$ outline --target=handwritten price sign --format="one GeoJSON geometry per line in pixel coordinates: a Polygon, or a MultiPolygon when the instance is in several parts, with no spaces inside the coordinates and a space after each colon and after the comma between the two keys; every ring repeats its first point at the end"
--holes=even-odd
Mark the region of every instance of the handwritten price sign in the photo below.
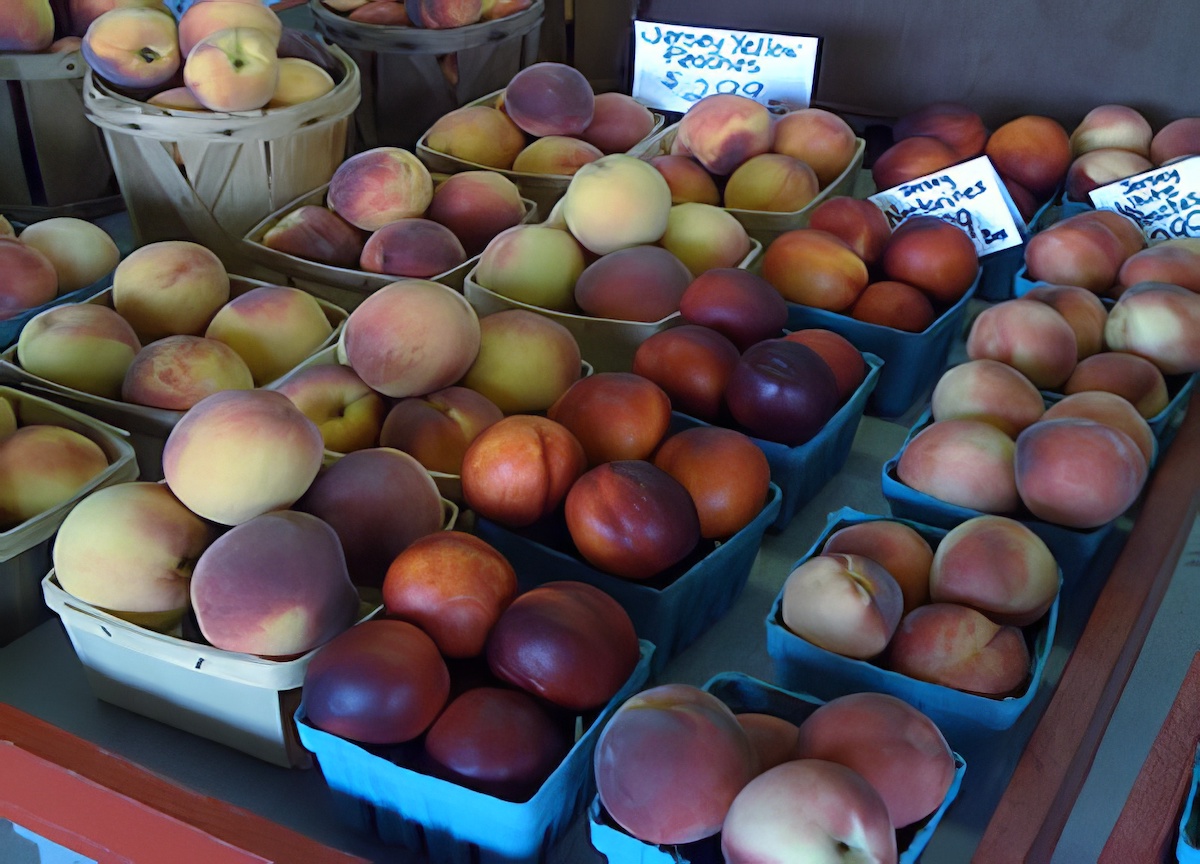
{"type": "Polygon", "coordinates": [[[811,100],[820,46],[819,37],[708,28],[635,20],[632,95],[649,107],[683,114],[699,99],[718,93],[729,93],[749,97],[767,106],[794,109],[808,106],[811,100]]]}
{"type": "Polygon", "coordinates": [[[1179,237],[1200,237],[1200,157],[1195,156],[1094,189],[1089,195],[1097,208],[1117,210],[1137,222],[1150,242],[1179,237]]]}

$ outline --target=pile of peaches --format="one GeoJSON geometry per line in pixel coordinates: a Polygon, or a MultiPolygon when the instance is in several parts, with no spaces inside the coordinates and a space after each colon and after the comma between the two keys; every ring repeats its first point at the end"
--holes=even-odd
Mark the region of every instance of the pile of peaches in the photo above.
{"type": "Polygon", "coordinates": [[[321,0],[322,5],[331,10],[345,15],[349,20],[365,24],[411,27],[436,30],[449,29],[507,17],[530,8],[533,0],[321,0]]]}
{"type": "Polygon", "coordinates": [[[0,284],[0,321],[52,302],[56,298],[93,284],[114,271],[120,259],[120,252],[114,240],[106,231],[93,223],[71,217],[53,217],[34,223],[17,233],[7,219],[0,217],[0,272],[7,274],[0,284]]]}

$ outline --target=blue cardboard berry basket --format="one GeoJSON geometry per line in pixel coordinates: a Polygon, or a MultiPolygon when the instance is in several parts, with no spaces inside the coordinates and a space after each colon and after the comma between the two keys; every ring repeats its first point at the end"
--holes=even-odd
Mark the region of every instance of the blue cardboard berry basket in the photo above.
{"type": "MultiPolygon", "coordinates": [[[[782,490],[782,500],[778,515],[769,527],[772,531],[783,531],[797,512],[816,496],[827,482],[841,470],[847,460],[869,397],[877,385],[884,361],[868,352],[865,356],[868,368],[864,381],[814,437],[800,446],[791,446],[750,436],[764,454],[770,467],[772,481],[782,490]]],[[[673,411],[671,434],[685,428],[712,425],[700,419],[673,411]]]]}
{"type": "MultiPolygon", "coordinates": [[[[983,731],[1009,729],[1032,702],[1041,683],[1057,629],[1061,592],[1043,618],[1024,629],[1031,659],[1030,674],[1020,692],[998,699],[915,679],[870,662],[847,657],[818,647],[792,632],[782,623],[782,586],[766,618],[767,649],[777,683],[787,690],[809,693],[826,700],[853,692],[874,691],[892,694],[926,713],[941,729],[953,748],[973,740],[983,731]]],[[[796,565],[818,554],[833,531],[852,524],[894,518],[916,529],[934,548],[950,530],[903,518],[864,514],[851,508],[842,508],[828,515],[824,531],[796,565]]]]}
{"type": "Polygon", "coordinates": [[[701,541],[700,548],[685,560],[659,576],[644,582],[631,581],[596,569],[577,555],[561,520],[551,520],[553,524],[516,532],[481,516],[476,519],[475,533],[502,553],[513,564],[521,591],[558,578],[576,580],[596,586],[617,600],[630,616],[638,636],[656,645],[652,674],[657,674],[668,661],[693,642],[729,610],[746,585],[764,533],[777,516],[782,500],[781,488],[772,481],[765,506],[751,522],[727,540],[714,546],[710,541],[701,541]]]}
{"type": "Polygon", "coordinates": [[[872,353],[883,360],[881,375],[868,403],[866,413],[886,418],[899,417],[932,389],[947,363],[953,343],[961,336],[969,304],[979,286],[981,270],[972,285],[958,302],[947,309],[923,332],[914,333],[854,319],[848,315],[793,303],[788,303],[787,329],[824,328],[844,336],[861,351],[872,353]]]}
{"type": "Polygon", "coordinates": [[[1200,864],[1200,810],[1197,806],[1197,792],[1200,787],[1200,748],[1198,748],[1194,762],[1191,782],[1179,823],[1176,851],[1176,860],[1182,864],[1200,864]]]}
{"type": "MultiPolygon", "coordinates": [[[[719,835],[687,844],[664,846],[649,844],[628,834],[613,821],[596,795],[588,809],[590,839],[594,848],[615,864],[722,864],[719,835]]],[[[701,688],[716,696],[736,713],[751,712],[768,714],[785,719],[798,725],[826,701],[807,694],[790,692],[742,673],[725,671],[712,678],[701,688]]],[[[935,831],[946,810],[957,796],[967,765],[959,753],[954,753],[956,772],[939,808],[924,819],[897,832],[900,864],[915,864],[935,831]]]]}
{"type": "Polygon", "coordinates": [[[89,285],[61,295],[46,303],[22,311],[0,322],[0,351],[6,350],[16,343],[26,323],[41,312],[55,306],[86,301],[111,287],[112,283],[112,273],[89,285]]]}
{"type": "Polygon", "coordinates": [[[594,792],[592,757],[599,731],[619,705],[647,684],[655,645],[642,640],[640,661],[623,687],[595,717],[585,719],[583,731],[563,761],[532,797],[522,803],[500,799],[415,770],[404,764],[403,748],[369,748],[316,728],[308,722],[303,700],[294,716],[302,745],[312,752],[331,791],[338,816],[361,831],[376,834],[385,843],[416,850],[439,864],[537,864],[570,824],[594,792]]]}

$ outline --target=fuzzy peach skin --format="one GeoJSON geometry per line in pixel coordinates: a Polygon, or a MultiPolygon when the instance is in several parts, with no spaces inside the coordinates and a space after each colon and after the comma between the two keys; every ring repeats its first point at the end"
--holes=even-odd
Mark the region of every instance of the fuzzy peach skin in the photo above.
{"type": "Polygon", "coordinates": [[[1067,395],[1046,409],[1042,419],[1048,420],[1064,417],[1074,417],[1096,421],[1115,428],[1127,434],[1139,449],[1149,465],[1153,465],[1158,451],[1158,440],[1152,428],[1140,412],[1124,397],[1105,391],[1095,390],[1081,392],[1067,395]]]}
{"type": "Polygon", "coordinates": [[[713,174],[725,177],[749,158],[769,151],[773,135],[772,116],[765,106],[749,98],[733,94],[719,94],[708,96],[694,103],[687,111],[677,126],[671,149],[672,154],[691,155],[713,174]]]}
{"type": "Polygon", "coordinates": [[[73,217],[53,217],[32,223],[19,234],[21,242],[38,250],[50,260],[57,275],[57,290],[60,295],[88,286],[113,272],[120,259],[120,251],[111,236],[97,224],[73,217]]]}
{"type": "Polygon", "coordinates": [[[430,393],[398,400],[387,412],[379,436],[380,446],[396,448],[412,455],[429,471],[452,475],[460,474],[463,458],[467,448],[481,432],[503,418],[501,410],[484,395],[465,387],[453,385],[430,393]]]}
{"type": "Polygon", "coordinates": [[[502,296],[531,305],[557,311],[574,311],[576,307],[574,297],[575,284],[585,267],[586,262],[583,248],[569,231],[541,224],[521,224],[501,231],[486,246],[473,273],[473,279],[479,285],[502,296]]]}
{"type": "Polygon", "coordinates": [[[1169,404],[1169,393],[1165,377],[1159,368],[1151,361],[1135,354],[1119,351],[1106,351],[1081,360],[1061,389],[1065,395],[1093,391],[1107,391],[1121,396],[1130,402],[1143,418],[1150,419],[1162,412],[1169,404]]]}
{"type": "Polygon", "coordinates": [[[449,228],[436,221],[421,217],[408,217],[395,220],[374,231],[367,239],[360,256],[359,269],[369,272],[389,275],[399,278],[433,278],[455,269],[466,261],[467,254],[460,241],[449,228]]]}
{"type": "Polygon", "coordinates": [[[287,396],[320,430],[326,449],[338,453],[347,453],[379,445],[384,421],[388,408],[384,398],[365,383],[351,367],[340,364],[316,364],[299,369],[277,382],[273,388],[287,396]]]}
{"type": "Polygon", "coordinates": [[[808,227],[832,234],[847,244],[867,264],[874,264],[880,259],[891,235],[892,230],[882,210],[872,202],[847,196],[834,196],[821,201],[809,214],[808,227]]]}
{"type": "Polygon", "coordinates": [[[961,300],[975,280],[979,269],[978,256],[972,242],[964,230],[937,217],[917,215],[910,217],[892,232],[881,255],[880,263],[888,278],[909,284],[918,288],[940,307],[948,307],[961,300]]]}
{"type": "Polygon", "coordinates": [[[1072,216],[1032,236],[1026,243],[1025,257],[1027,273],[1034,281],[1081,286],[1102,296],[1116,281],[1121,266],[1130,253],[1126,241],[1107,224],[1097,219],[1072,216]]]}
{"type": "Polygon", "coordinates": [[[291,507],[310,486],[322,464],[324,446],[320,431],[286,396],[273,390],[226,390],[203,399],[185,413],[168,436],[163,451],[163,473],[169,487],[183,503],[200,516],[225,525],[235,525],[272,510],[291,507]]]}
{"type": "Polygon", "coordinates": [[[578,136],[604,153],[626,152],[652,133],[655,123],[654,113],[631,96],[620,92],[608,92],[595,95],[592,120],[578,136]]]}
{"type": "Polygon", "coordinates": [[[264,246],[284,253],[334,266],[353,269],[357,267],[365,240],[363,232],[326,207],[318,205],[304,205],[285,215],[263,234],[262,241],[264,246]]]}
{"type": "Polygon", "coordinates": [[[0,476],[5,480],[0,486],[0,530],[6,531],[48,510],[68,501],[88,482],[108,468],[108,460],[101,447],[81,433],[67,428],[48,424],[29,424],[18,428],[0,442],[0,476]]]}
{"type": "Polygon", "coordinates": [[[1024,298],[1046,303],[1062,315],[1075,332],[1077,362],[1098,353],[1104,349],[1103,331],[1107,320],[1108,310],[1097,295],[1079,286],[1040,284],[1024,294],[1024,298]]]}
{"type": "Polygon", "coordinates": [[[504,112],[523,130],[534,137],[557,136],[579,136],[593,120],[595,95],[587,78],[578,69],[562,63],[542,61],[525,67],[512,76],[503,93],[504,112]]]}
{"type": "Polygon", "coordinates": [[[1084,153],[1103,148],[1118,148],[1149,157],[1153,131],[1149,122],[1141,112],[1131,106],[1119,104],[1103,104],[1090,109],[1070,133],[1071,156],[1077,157],[1084,153]]]}
{"type": "Polygon", "coordinates": [[[256,386],[262,386],[278,378],[315,352],[332,334],[334,328],[314,296],[297,288],[263,284],[231,299],[218,310],[206,328],[204,336],[227,344],[241,356],[251,371],[256,386]]]}
{"type": "Polygon", "coordinates": [[[336,83],[328,72],[311,61],[297,57],[280,57],[278,61],[278,77],[276,87],[266,107],[270,109],[288,107],[317,99],[333,90],[336,83]]]}
{"type": "Polygon", "coordinates": [[[893,827],[901,828],[926,818],[940,807],[955,776],[955,758],[943,734],[928,716],[899,698],[881,693],[866,692],[845,695],[831,700],[820,706],[800,724],[794,758],[829,760],[853,769],[865,778],[886,802],[893,827]]]}
{"type": "Polygon", "coordinates": [[[872,178],[877,188],[883,191],[954,165],[961,161],[958,152],[950,145],[934,137],[920,135],[898,140],[877,157],[871,167],[872,178]]]}
{"type": "Polygon", "coordinates": [[[150,243],[135,249],[118,264],[113,274],[112,303],[117,312],[130,323],[141,339],[148,342],[169,335],[202,335],[214,315],[230,298],[230,281],[225,267],[215,253],[196,242],[169,240],[150,243]]]}
{"type": "Polygon", "coordinates": [[[721,204],[721,197],[713,176],[699,163],[687,156],[664,154],[648,160],[666,179],[670,188],[672,204],[676,204],[690,201],[714,205],[721,204]]]}
{"type": "Polygon", "coordinates": [[[600,149],[580,139],[568,136],[550,135],[534,139],[518,153],[512,164],[512,170],[519,173],[572,176],[583,166],[592,162],[604,155],[600,149]]]}
{"type": "Polygon", "coordinates": [[[1200,153],[1200,117],[1184,117],[1171,121],[1157,131],[1152,139],[1150,149],[1150,159],[1156,165],[1163,165],[1181,157],[1200,153]]]}
{"type": "Polygon", "coordinates": [[[426,217],[449,228],[461,242],[467,254],[471,256],[481,253],[490,241],[501,232],[520,223],[525,216],[525,206],[518,187],[513,181],[498,172],[477,170],[456,173],[436,185],[426,217]]]}
{"type": "Polygon", "coordinates": [[[187,59],[195,45],[217,31],[232,28],[250,28],[259,30],[269,35],[273,47],[278,45],[282,32],[282,22],[273,10],[259,3],[251,3],[240,0],[206,0],[191,4],[179,19],[179,45],[181,56],[187,59]]]}
{"type": "Polygon", "coordinates": [[[182,65],[184,54],[179,50],[176,19],[164,9],[156,8],[125,7],[111,10],[93,21],[82,38],[81,49],[85,60],[98,77],[117,86],[135,88],[158,88],[170,81],[182,65]]]}
{"type": "Polygon", "coordinates": [[[39,313],[28,321],[18,337],[16,352],[18,363],[30,374],[76,390],[111,399],[119,399],[121,386],[128,368],[142,346],[133,329],[123,317],[111,308],[100,304],[80,303],[52,307],[39,313]]]}
{"type": "Polygon", "coordinates": [[[523,131],[502,111],[494,107],[482,105],[460,107],[441,116],[430,128],[424,137],[424,144],[432,150],[478,165],[491,168],[510,169],[518,153],[525,147],[527,140],[523,131]]]}
{"type": "Polygon", "coordinates": [[[53,262],[39,250],[14,238],[0,238],[0,267],[6,278],[0,285],[0,321],[29,309],[42,305],[54,299],[57,294],[58,279],[53,262]]]}
{"type": "Polygon", "coordinates": [[[507,309],[484,316],[479,322],[480,338],[478,353],[459,381],[461,385],[481,393],[507,414],[545,412],[581,375],[582,358],[578,342],[566,327],[550,318],[525,309],[507,309]]]}
{"type": "Polygon", "coordinates": [[[415,26],[433,29],[445,29],[464,26],[478,22],[482,16],[482,0],[409,0],[405,5],[408,16],[415,26]]]}
{"type": "Polygon", "coordinates": [[[26,53],[39,52],[49,47],[54,39],[55,24],[53,11],[49,0],[16,0],[7,5],[0,19],[0,51],[22,52],[26,53]]]}
{"type": "Polygon", "coordinates": [[[197,559],[216,535],[208,523],[185,507],[162,483],[135,481],[98,489],[86,496],[67,514],[52,545],[55,574],[62,588],[82,601],[120,615],[149,616],[156,614],[179,617],[189,604],[189,581],[197,559]]]}
{"type": "Polygon", "coordinates": [[[1022,115],[1001,125],[991,132],[984,150],[1000,175],[1014,180],[1032,193],[1037,200],[1044,201],[1048,199],[1066,176],[1072,157],[1069,135],[1056,119],[1039,115],[1022,115]]]}
{"type": "Polygon", "coordinates": [[[847,122],[831,111],[811,107],[791,111],[774,120],[771,149],[775,153],[786,154],[803,162],[812,168],[822,189],[827,187],[845,171],[853,159],[857,146],[857,136],[847,122]]]}
{"type": "Polygon", "coordinates": [[[1087,202],[1092,191],[1121,179],[1146,172],[1154,167],[1148,158],[1128,150],[1116,148],[1103,148],[1086,152],[1073,159],[1066,176],[1066,196],[1067,200],[1087,202]]]}
{"type": "Polygon", "coordinates": [[[12,401],[8,397],[0,396],[0,441],[12,434],[18,427],[18,422],[12,401]]]}
{"type": "Polygon", "coordinates": [[[891,643],[885,660],[887,668],[912,678],[976,694],[999,698],[1015,693],[1026,681],[1030,673],[1031,658],[1022,631],[1015,626],[997,624],[976,609],[953,603],[931,603],[913,610],[902,621],[891,643]]]}
{"type": "Polygon", "coordinates": [[[709,205],[696,203],[683,203],[670,207],[666,228],[658,242],[683,262],[693,276],[699,276],[709,270],[736,267],[747,257],[753,245],[745,227],[727,210],[709,205]]]}
{"type": "Polygon", "coordinates": [[[384,146],[360,152],[347,159],[336,169],[328,187],[327,202],[332,210],[360,229],[373,231],[397,219],[420,216],[428,209],[433,195],[433,181],[428,170],[412,152],[401,148],[384,146]]]}
{"type": "Polygon", "coordinates": [[[1175,285],[1158,282],[1142,282],[1128,289],[1110,311],[1105,329],[1105,339],[1110,349],[1129,352],[1147,358],[1166,374],[1189,374],[1200,369],[1200,295],[1175,285]]]}
{"type": "Polygon", "coordinates": [[[581,167],[574,175],[561,201],[561,212],[569,230],[585,248],[600,255],[631,246],[656,243],[667,230],[669,216],[672,210],[670,189],[663,175],[646,162],[626,154],[609,154],[581,167]]]}
{"type": "Polygon", "coordinates": [[[800,563],[787,577],[782,590],[781,613],[783,622],[792,632],[819,647],[852,658],[869,659],[878,655],[885,649],[900,620],[903,610],[903,592],[893,576],[880,563],[864,556],[835,553],[823,553],[800,563]]]}
{"type": "Polygon", "coordinates": [[[1041,389],[1055,389],[1062,386],[1075,368],[1077,353],[1075,332],[1065,318],[1049,305],[1033,300],[1019,298],[999,303],[983,310],[973,321],[966,342],[967,355],[973,360],[986,359],[998,360],[1014,367],[1041,389]]]}
{"type": "Polygon", "coordinates": [[[766,247],[762,263],[762,274],[787,301],[839,313],[849,308],[865,288],[869,280],[867,265],[850,246],[833,234],[810,228],[802,228],[785,232],[777,237],[766,247]]]}
{"type": "Polygon", "coordinates": [[[863,556],[881,564],[897,582],[902,591],[905,613],[929,601],[929,573],[934,553],[930,543],[913,528],[902,522],[886,519],[877,519],[849,525],[834,531],[826,541],[821,550],[823,554],[846,554],[863,556]]]}
{"type": "Polygon", "coordinates": [[[69,36],[79,38],[83,36],[92,22],[101,15],[115,8],[126,7],[139,7],[152,8],[161,10],[165,8],[162,0],[67,0],[66,6],[67,16],[70,23],[69,36]]]}
{"type": "Polygon", "coordinates": [[[200,103],[210,110],[225,112],[249,111],[266,107],[276,92],[280,76],[276,42],[266,31],[247,27],[236,27],[216,31],[204,37],[187,53],[183,69],[184,82],[200,103]]]}
{"type": "Polygon", "coordinates": [[[723,205],[728,208],[772,212],[795,212],[807,206],[820,191],[820,182],[815,171],[808,163],[782,153],[767,153],[752,157],[735,169],[728,179],[724,190],[723,205]]]}
{"type": "Polygon", "coordinates": [[[897,476],[905,485],[952,504],[991,513],[1014,512],[1019,504],[1014,473],[1015,441],[997,427],[979,420],[950,419],[934,422],[917,433],[905,446],[896,465],[897,476]]]}
{"type": "Polygon", "coordinates": [[[1150,281],[1163,282],[1178,285],[1196,293],[1200,293],[1200,238],[1171,238],[1157,243],[1153,246],[1138,250],[1124,261],[1118,274],[1118,284],[1127,287],[1142,282],[1150,281]]]}
{"type": "Polygon", "coordinates": [[[658,246],[642,245],[618,250],[598,258],[586,266],[574,285],[574,301],[582,311],[594,317],[647,323],[658,322],[680,311],[683,295],[694,280],[687,266],[673,252],[658,246]]]}
{"type": "Polygon", "coordinates": [[[127,371],[122,386],[121,396],[124,401],[140,405],[178,411],[186,410],[203,398],[216,392],[232,389],[248,390],[254,386],[252,374],[245,362],[232,348],[214,339],[187,335],[165,337],[144,346],[134,358],[127,371]]]}
{"type": "Polygon", "coordinates": [[[481,344],[480,322],[474,310],[462,295],[439,283],[417,279],[404,279],[372,292],[349,316],[340,335],[337,349],[339,361],[351,366],[369,386],[388,397],[398,398],[430,392],[456,383],[466,374],[476,360],[481,344]]]}
{"type": "Polygon", "coordinates": [[[1012,366],[998,360],[981,358],[956,365],[946,370],[938,380],[931,395],[931,413],[934,420],[965,419],[980,420],[994,425],[1013,439],[1023,429],[1042,417],[1045,410],[1044,400],[1039,390],[1025,375],[1012,366]]]}

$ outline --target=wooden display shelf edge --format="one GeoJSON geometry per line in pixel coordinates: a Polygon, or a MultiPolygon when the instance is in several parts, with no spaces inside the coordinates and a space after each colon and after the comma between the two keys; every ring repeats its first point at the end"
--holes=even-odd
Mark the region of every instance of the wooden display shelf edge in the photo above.
{"type": "Polygon", "coordinates": [[[971,860],[984,864],[1049,861],[1086,778],[1101,741],[1175,569],[1190,528],[1200,506],[1196,480],[1200,457],[1200,394],[1193,394],[1181,427],[1153,475],[1134,528],[1099,597],[1048,706],[1035,728],[971,860]]]}

